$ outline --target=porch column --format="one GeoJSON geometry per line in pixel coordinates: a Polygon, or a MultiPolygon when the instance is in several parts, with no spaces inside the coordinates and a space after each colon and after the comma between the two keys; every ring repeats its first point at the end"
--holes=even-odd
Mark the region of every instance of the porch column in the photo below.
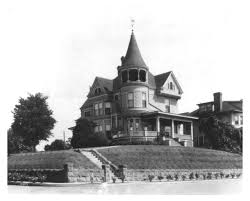
{"type": "Polygon", "coordinates": [[[157,115],[156,120],[156,125],[157,137],[159,135],[160,131],[160,119],[157,115]]]}
{"type": "Polygon", "coordinates": [[[193,120],[191,123],[191,138],[193,142],[193,120]]]}
{"type": "Polygon", "coordinates": [[[174,120],[172,118],[171,124],[172,122],[171,130],[172,138],[174,138],[174,120]]]}

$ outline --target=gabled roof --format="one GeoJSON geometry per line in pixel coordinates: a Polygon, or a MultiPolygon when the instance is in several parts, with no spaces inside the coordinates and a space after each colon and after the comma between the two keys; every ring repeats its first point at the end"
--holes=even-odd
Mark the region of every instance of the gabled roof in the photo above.
{"type": "Polygon", "coordinates": [[[156,87],[159,88],[161,88],[165,83],[170,76],[172,76],[174,81],[178,87],[180,91],[181,95],[183,92],[183,91],[179,83],[174,75],[172,71],[170,71],[165,73],[164,73],[154,76],[155,78],[156,87]]]}
{"type": "Polygon", "coordinates": [[[237,111],[242,112],[242,101],[223,101],[222,106],[222,110],[223,112],[230,111],[237,111]]]}
{"type": "Polygon", "coordinates": [[[94,88],[95,88],[96,85],[100,86],[100,89],[101,87],[103,93],[109,93],[113,91],[113,80],[108,79],[100,77],[96,77],[92,85],[89,93],[88,96],[92,93],[94,88]]]}
{"type": "Polygon", "coordinates": [[[132,32],[129,44],[126,55],[122,60],[122,66],[126,66],[127,67],[132,66],[143,67],[147,68],[147,67],[142,57],[139,49],[133,32],[132,32]]]}
{"type": "Polygon", "coordinates": [[[163,73],[155,76],[154,75],[156,87],[158,88],[162,87],[168,78],[172,71],[168,71],[170,72],[163,73]]]}
{"type": "Polygon", "coordinates": [[[100,85],[108,92],[112,92],[113,90],[113,80],[108,79],[100,77],[96,77],[97,80],[100,85]]]}

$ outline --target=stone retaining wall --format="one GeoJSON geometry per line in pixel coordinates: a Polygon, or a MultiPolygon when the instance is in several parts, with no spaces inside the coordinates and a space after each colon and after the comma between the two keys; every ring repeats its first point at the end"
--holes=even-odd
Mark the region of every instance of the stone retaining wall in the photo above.
{"type": "Polygon", "coordinates": [[[67,174],[68,182],[95,182],[93,183],[99,182],[103,182],[104,176],[104,170],[100,169],[88,169],[73,167],[73,165],[71,164],[67,164],[67,174]]]}

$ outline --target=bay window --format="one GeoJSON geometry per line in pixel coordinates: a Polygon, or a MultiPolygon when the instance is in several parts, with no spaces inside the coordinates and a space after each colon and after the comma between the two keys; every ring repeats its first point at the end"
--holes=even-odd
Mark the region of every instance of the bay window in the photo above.
{"type": "Polygon", "coordinates": [[[133,108],[134,106],[134,94],[132,93],[128,93],[128,106],[129,108],[133,108]]]}

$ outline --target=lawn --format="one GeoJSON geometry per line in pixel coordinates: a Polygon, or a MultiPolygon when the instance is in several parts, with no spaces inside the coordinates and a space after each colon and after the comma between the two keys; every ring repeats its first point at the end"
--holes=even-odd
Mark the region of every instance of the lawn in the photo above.
{"type": "Polygon", "coordinates": [[[8,169],[58,169],[62,169],[65,163],[73,163],[74,168],[75,167],[82,167],[86,169],[97,169],[99,168],[90,161],[90,160],[80,153],[72,151],[73,150],[67,150],[63,151],[59,151],[41,152],[34,153],[14,154],[9,156],[8,159],[8,169]]]}
{"type": "Polygon", "coordinates": [[[237,154],[233,154],[228,152],[207,149],[188,147],[173,147],[157,145],[129,145],[125,146],[113,147],[103,149],[99,147],[98,151],[105,157],[116,165],[122,165],[126,164],[128,169],[235,169],[242,168],[242,156],[237,154]]]}

